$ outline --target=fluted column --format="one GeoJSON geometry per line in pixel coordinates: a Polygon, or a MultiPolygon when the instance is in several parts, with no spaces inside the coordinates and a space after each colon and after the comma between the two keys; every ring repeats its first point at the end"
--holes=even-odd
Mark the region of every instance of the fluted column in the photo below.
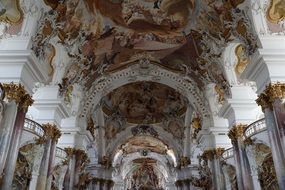
{"type": "Polygon", "coordinates": [[[285,84],[276,83],[278,84],[269,85],[262,94],[260,94],[257,100],[256,99],[257,104],[261,106],[263,111],[265,115],[265,119],[270,143],[272,151],[272,155],[276,172],[278,183],[280,188],[285,188],[285,127],[284,123],[285,119],[285,109],[284,105],[285,91],[285,84]]]}
{"type": "Polygon", "coordinates": [[[9,102],[13,102],[14,100],[17,105],[17,110],[16,119],[13,128],[11,136],[9,149],[6,163],[4,169],[3,182],[0,189],[11,189],[12,181],[13,181],[14,173],[16,165],[20,143],[20,139],[22,134],[22,130],[24,125],[26,113],[28,109],[28,108],[33,102],[33,101],[30,95],[29,95],[21,84],[16,84],[10,83],[12,84],[4,84],[3,86],[5,91],[5,95],[9,102]]]}
{"type": "Polygon", "coordinates": [[[208,161],[209,167],[210,168],[213,175],[212,176],[212,180],[214,183],[214,189],[225,190],[226,190],[225,179],[225,177],[222,169],[221,160],[222,154],[224,151],[224,149],[222,148],[218,148],[214,149],[210,149],[203,152],[202,157],[203,159],[208,161]]]}
{"type": "Polygon", "coordinates": [[[234,156],[236,167],[236,171],[238,185],[238,189],[241,190],[251,190],[253,189],[253,185],[252,178],[250,172],[250,167],[248,159],[246,152],[243,136],[245,128],[248,126],[240,124],[232,127],[232,128],[228,134],[228,135],[232,142],[234,152],[234,156]]]}
{"type": "Polygon", "coordinates": [[[48,189],[47,182],[50,170],[53,164],[51,160],[53,160],[55,155],[52,151],[53,151],[53,146],[54,142],[56,143],[61,134],[60,130],[55,126],[57,125],[49,124],[42,125],[45,135],[42,139],[39,139],[39,143],[42,143],[44,146],[44,151],[43,156],[41,161],[40,170],[37,183],[37,190],[45,190],[47,187],[48,189]]]}

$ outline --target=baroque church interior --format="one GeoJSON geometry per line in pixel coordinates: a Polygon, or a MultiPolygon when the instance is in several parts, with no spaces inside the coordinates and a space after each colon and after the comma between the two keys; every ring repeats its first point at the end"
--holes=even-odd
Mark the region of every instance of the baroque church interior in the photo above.
{"type": "Polygon", "coordinates": [[[0,190],[7,190],[270,190],[285,190],[285,0],[0,0],[0,190]]]}

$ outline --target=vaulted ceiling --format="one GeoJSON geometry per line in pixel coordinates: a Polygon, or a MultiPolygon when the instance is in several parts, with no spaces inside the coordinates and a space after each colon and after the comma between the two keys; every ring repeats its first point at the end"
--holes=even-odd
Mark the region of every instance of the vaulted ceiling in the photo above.
{"type": "Polygon", "coordinates": [[[226,91],[229,86],[218,58],[220,57],[223,49],[229,42],[237,40],[242,41],[246,46],[247,55],[256,48],[256,41],[251,32],[249,20],[244,11],[238,7],[244,1],[215,1],[209,0],[205,1],[183,0],[135,0],[131,1],[91,0],[80,1],[76,0],[68,1],[44,0],[52,9],[45,16],[39,28],[38,34],[35,39],[34,49],[38,57],[46,53],[45,49],[53,50],[50,38],[56,38],[57,43],[62,43],[68,50],[68,55],[71,60],[61,83],[64,92],[68,92],[68,87],[79,82],[87,91],[91,86],[93,81],[101,75],[105,75],[128,66],[139,54],[146,54],[154,60],[161,66],[191,77],[202,90],[206,83],[215,82],[226,91]]]}
{"type": "MultiPolygon", "coordinates": [[[[131,174],[140,178],[144,177],[142,172],[155,172],[158,167],[153,167],[157,162],[145,162],[153,159],[159,160],[161,156],[167,160],[165,167],[176,166],[177,159],[182,156],[183,144],[187,135],[185,131],[186,127],[191,124],[193,117],[193,137],[201,128],[201,122],[203,118],[208,117],[211,111],[204,94],[206,86],[211,83],[216,84],[216,90],[225,95],[230,95],[230,85],[225,73],[222,63],[222,53],[229,43],[236,42],[243,44],[238,52],[246,57],[254,52],[257,47],[257,41],[248,16],[244,8],[244,0],[104,0],[44,0],[47,11],[43,12],[33,43],[32,49],[41,62],[49,63],[51,80],[59,85],[61,94],[67,103],[72,104],[72,95],[76,90],[80,91],[82,98],[76,115],[91,120],[89,130],[93,130],[92,126],[101,125],[105,126],[104,134],[94,134],[95,140],[98,135],[103,135],[106,141],[106,151],[110,159],[116,160],[116,156],[122,158],[133,155],[133,167],[131,174]],[[58,53],[62,54],[66,56],[55,63],[54,59],[58,53]],[[146,161],[136,160],[134,158],[144,158],[146,161]]],[[[127,161],[122,159],[117,165],[127,161]]],[[[236,72],[241,72],[242,66],[236,72]]],[[[159,171],[155,176],[160,175],[159,171]]]]}

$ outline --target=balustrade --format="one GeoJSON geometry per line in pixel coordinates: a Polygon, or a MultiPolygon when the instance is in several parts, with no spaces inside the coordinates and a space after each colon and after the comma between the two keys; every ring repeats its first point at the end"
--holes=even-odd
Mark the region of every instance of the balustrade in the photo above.
{"type": "Polygon", "coordinates": [[[67,152],[66,154],[65,150],[61,149],[63,148],[56,147],[56,157],[63,159],[66,159],[67,157],[67,152]]]}
{"type": "Polygon", "coordinates": [[[44,136],[44,131],[41,125],[38,123],[30,119],[26,118],[25,119],[24,128],[22,128],[26,131],[28,131],[40,137],[44,136]]]}
{"type": "Polygon", "coordinates": [[[265,118],[258,120],[249,125],[248,126],[245,131],[244,134],[244,136],[246,139],[251,137],[266,130],[267,126],[266,128],[265,118]]]}
{"type": "Polygon", "coordinates": [[[233,157],[234,156],[234,152],[232,147],[228,149],[227,149],[223,152],[222,157],[225,161],[226,160],[233,157]]]}

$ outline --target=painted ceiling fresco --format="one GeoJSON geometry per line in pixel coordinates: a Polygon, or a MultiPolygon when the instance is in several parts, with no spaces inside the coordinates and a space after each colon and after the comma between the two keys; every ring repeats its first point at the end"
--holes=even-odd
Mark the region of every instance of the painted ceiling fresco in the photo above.
{"type": "Polygon", "coordinates": [[[181,116],[186,110],[187,102],[185,98],[173,89],[165,85],[157,83],[151,82],[138,82],[125,85],[120,87],[114,90],[102,99],[103,110],[107,115],[111,115],[118,114],[120,118],[124,118],[128,122],[137,124],[144,123],[157,123],[169,117],[175,118],[181,116]]]}
{"type": "Polygon", "coordinates": [[[134,137],[128,140],[129,141],[121,146],[121,147],[124,153],[124,154],[128,154],[140,151],[144,151],[144,150],[157,153],[160,154],[166,154],[166,152],[168,149],[166,145],[160,140],[156,138],[148,136],[137,136],[139,137],[134,137]]]}
{"type": "Polygon", "coordinates": [[[250,22],[243,10],[239,8],[244,0],[207,0],[203,1],[187,0],[88,0],[81,1],[75,0],[63,1],[45,0],[46,4],[52,8],[42,19],[34,44],[33,48],[38,57],[44,58],[47,52],[52,51],[51,39],[55,39],[67,49],[71,61],[66,70],[61,85],[63,95],[75,83],[80,83],[87,91],[91,86],[93,81],[99,76],[113,72],[136,62],[136,57],[141,54],[147,54],[157,64],[193,78],[201,89],[208,83],[214,82],[227,92],[229,86],[222,71],[220,63],[221,53],[228,42],[239,40],[246,46],[246,54],[251,54],[256,48],[256,40],[253,36],[250,22]]]}
{"type": "MultiPolygon", "coordinates": [[[[56,81],[59,85],[61,95],[66,97],[71,94],[75,86],[80,86],[83,94],[89,94],[97,86],[93,84],[99,77],[106,78],[112,74],[128,67],[132,69],[134,64],[147,65],[157,65],[188,80],[191,87],[189,91],[193,89],[198,96],[204,92],[206,85],[214,82],[221,95],[229,95],[229,83],[224,74],[222,63],[224,49],[231,42],[239,42],[243,48],[238,52],[241,58],[253,54],[257,47],[257,40],[250,21],[244,8],[244,0],[108,0],[44,0],[45,4],[49,7],[49,11],[45,12],[40,20],[37,32],[33,40],[32,50],[39,59],[49,63],[51,69],[50,76],[59,76],[56,81]],[[59,45],[61,50],[67,53],[68,61],[62,65],[52,62],[59,45]],[[61,73],[55,73],[60,68],[61,73]]],[[[164,85],[152,82],[135,82],[118,88],[106,95],[105,93],[108,89],[101,89],[103,98],[98,106],[103,109],[106,129],[105,133],[106,145],[110,145],[120,132],[125,130],[129,125],[146,125],[160,127],[182,146],[184,137],[185,122],[184,114],[189,104],[182,95],[171,88],[164,85]]],[[[161,154],[165,154],[167,147],[157,139],[161,137],[151,126],[130,131],[135,136],[122,146],[118,145],[127,154],[143,150],[147,150],[161,154]],[[145,136],[140,136],[141,132],[145,136]]],[[[242,71],[247,59],[242,59],[243,63],[236,72],[242,71]]],[[[83,95],[83,101],[90,98],[83,95]]],[[[86,104],[94,105],[88,100],[86,104]]]]}

